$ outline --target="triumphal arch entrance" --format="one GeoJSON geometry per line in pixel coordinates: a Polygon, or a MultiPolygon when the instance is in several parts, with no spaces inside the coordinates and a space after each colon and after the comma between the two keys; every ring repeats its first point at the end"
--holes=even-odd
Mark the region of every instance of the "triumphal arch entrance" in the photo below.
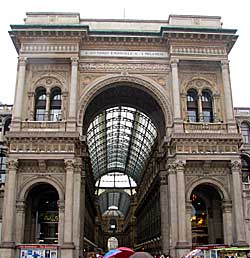
{"type": "Polygon", "coordinates": [[[81,257],[88,252],[104,252],[109,248],[125,246],[155,254],[165,253],[178,258],[195,246],[207,244],[221,244],[243,246],[247,244],[241,190],[239,145],[241,138],[237,129],[233,113],[228,56],[237,38],[236,30],[222,28],[220,17],[206,16],[170,15],[167,21],[115,20],[81,19],[79,13],[27,13],[24,24],[11,25],[10,35],[19,57],[15,100],[10,131],[7,136],[8,153],[7,158],[7,180],[5,184],[2,225],[1,258],[27,257],[38,254],[47,258],[56,257],[66,258],[81,257]]]}

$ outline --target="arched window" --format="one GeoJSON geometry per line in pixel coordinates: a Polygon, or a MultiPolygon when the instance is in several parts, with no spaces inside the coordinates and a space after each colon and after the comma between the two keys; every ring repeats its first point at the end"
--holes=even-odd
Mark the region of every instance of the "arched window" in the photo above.
{"type": "Polygon", "coordinates": [[[198,103],[197,92],[195,90],[191,89],[189,90],[188,90],[186,99],[187,103],[187,111],[188,121],[191,122],[195,122],[199,121],[198,118],[198,103]]]}
{"type": "Polygon", "coordinates": [[[242,182],[246,183],[250,183],[250,162],[246,159],[242,157],[241,159],[242,167],[242,182]]]}
{"type": "Polygon", "coordinates": [[[6,169],[6,158],[4,154],[0,153],[0,184],[1,184],[5,183],[6,169]]]}
{"type": "Polygon", "coordinates": [[[40,87],[36,90],[35,95],[35,115],[34,120],[39,121],[43,121],[45,120],[46,102],[46,90],[44,88],[40,87]]]}
{"type": "Polygon", "coordinates": [[[50,113],[49,120],[52,121],[59,121],[61,117],[61,89],[59,88],[54,88],[51,93],[50,100],[50,113]]]}
{"type": "Polygon", "coordinates": [[[6,132],[8,132],[10,130],[11,118],[10,117],[6,119],[4,125],[4,133],[3,133],[5,136],[6,132]]]}
{"type": "Polygon", "coordinates": [[[206,122],[213,122],[213,112],[212,103],[212,99],[211,95],[209,91],[203,91],[202,94],[202,109],[203,121],[206,122]]]}
{"type": "Polygon", "coordinates": [[[244,122],[242,122],[241,125],[241,130],[243,141],[243,143],[248,144],[250,143],[250,128],[248,123],[244,122]]]}

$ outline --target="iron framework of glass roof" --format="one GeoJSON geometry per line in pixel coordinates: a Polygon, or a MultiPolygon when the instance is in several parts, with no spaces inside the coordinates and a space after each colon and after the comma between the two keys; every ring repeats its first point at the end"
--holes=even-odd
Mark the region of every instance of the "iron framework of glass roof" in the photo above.
{"type": "Polygon", "coordinates": [[[113,172],[119,172],[129,176],[137,183],[138,183],[140,177],[140,173],[144,167],[146,161],[150,154],[153,145],[156,139],[157,135],[156,127],[155,126],[149,117],[134,108],[130,107],[119,106],[107,109],[95,117],[93,121],[90,125],[87,132],[87,142],[91,160],[94,179],[96,180],[106,174],[113,172]]]}

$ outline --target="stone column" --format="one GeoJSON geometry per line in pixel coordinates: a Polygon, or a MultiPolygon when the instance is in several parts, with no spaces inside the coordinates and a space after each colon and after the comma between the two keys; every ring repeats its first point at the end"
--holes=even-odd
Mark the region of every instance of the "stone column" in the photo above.
{"type": "Polygon", "coordinates": [[[22,112],[22,107],[25,84],[25,81],[26,65],[27,58],[23,57],[19,57],[18,64],[18,71],[17,84],[15,96],[15,100],[13,113],[12,120],[12,127],[14,130],[18,130],[20,129],[20,125],[22,112]]]}
{"type": "Polygon", "coordinates": [[[46,95],[46,104],[45,115],[44,120],[47,121],[51,120],[50,117],[50,90],[47,90],[46,95]]]}
{"type": "Polygon", "coordinates": [[[63,244],[64,228],[64,219],[65,205],[64,201],[60,200],[59,199],[57,203],[58,207],[59,215],[58,232],[58,243],[61,247],[63,244]]]}
{"type": "Polygon", "coordinates": [[[183,124],[181,122],[181,111],[180,92],[179,86],[178,67],[178,60],[174,59],[175,60],[171,60],[171,64],[172,80],[172,96],[173,110],[173,114],[175,125],[177,131],[182,132],[183,130],[183,128],[179,125],[183,124]]]}
{"type": "Polygon", "coordinates": [[[24,201],[18,201],[16,205],[16,226],[15,230],[16,234],[16,243],[18,243],[19,244],[24,242],[24,233],[25,215],[25,211],[26,205],[24,201]]]}
{"type": "Polygon", "coordinates": [[[192,246],[192,226],[191,222],[192,214],[192,203],[191,201],[187,201],[186,204],[186,225],[187,237],[187,241],[189,244],[189,246],[192,246]]]}
{"type": "Polygon", "coordinates": [[[218,109],[217,105],[219,97],[219,94],[217,93],[216,92],[213,96],[213,103],[212,101],[213,109],[213,118],[214,122],[219,122],[219,119],[217,109],[218,109]]]}
{"type": "Polygon", "coordinates": [[[233,233],[232,222],[232,205],[231,201],[223,201],[222,205],[223,219],[223,227],[224,243],[230,246],[233,242],[232,231],[233,233]]]}
{"type": "Polygon", "coordinates": [[[74,212],[73,223],[73,241],[75,245],[76,250],[75,255],[77,257],[79,257],[80,253],[80,248],[81,244],[80,239],[80,235],[82,230],[81,227],[81,219],[83,212],[82,214],[81,205],[82,205],[81,201],[81,180],[82,164],[81,159],[77,159],[77,161],[75,165],[74,182],[74,204],[73,208],[74,212]]]}
{"type": "Polygon", "coordinates": [[[35,109],[34,105],[34,101],[35,93],[33,92],[28,92],[28,117],[29,115],[28,119],[31,121],[35,120],[34,119],[34,109],[35,109]]]}
{"type": "Polygon", "coordinates": [[[170,254],[172,257],[176,257],[176,254],[175,249],[178,238],[178,226],[177,205],[177,201],[176,180],[176,164],[170,161],[168,165],[167,164],[168,174],[168,195],[169,201],[168,199],[169,207],[169,244],[170,254]]]}
{"type": "Polygon", "coordinates": [[[201,123],[204,119],[203,118],[202,103],[202,95],[200,92],[198,95],[198,110],[199,120],[201,123]]]}
{"type": "Polygon", "coordinates": [[[245,225],[244,221],[243,212],[242,188],[240,175],[241,165],[241,161],[239,160],[234,160],[232,161],[231,162],[232,182],[233,211],[234,217],[233,223],[234,227],[233,233],[234,232],[235,232],[235,236],[233,238],[234,243],[232,243],[236,246],[247,246],[246,239],[245,225]]]}
{"type": "Polygon", "coordinates": [[[76,127],[76,119],[77,101],[77,83],[78,65],[78,57],[72,57],[71,59],[72,63],[71,68],[71,81],[70,90],[69,109],[68,125],[67,129],[69,130],[73,130],[74,131],[76,127]]]}
{"type": "Polygon", "coordinates": [[[65,161],[66,178],[65,197],[65,202],[64,223],[64,242],[62,247],[62,257],[69,258],[73,258],[74,254],[73,253],[74,246],[73,239],[73,202],[74,182],[74,160],[68,159],[66,160],[65,161]]]}
{"type": "Polygon", "coordinates": [[[14,232],[15,223],[14,223],[16,211],[16,180],[17,182],[16,176],[18,164],[18,161],[15,159],[10,159],[7,163],[7,171],[5,186],[4,204],[3,209],[3,214],[2,235],[2,245],[5,250],[4,251],[6,257],[13,257],[11,256],[14,250],[15,245],[14,232]]]}
{"type": "Polygon", "coordinates": [[[177,252],[177,256],[180,257],[184,255],[185,253],[189,251],[190,247],[187,241],[186,234],[186,213],[185,192],[185,180],[184,176],[185,162],[181,160],[177,160],[176,163],[177,184],[177,204],[178,224],[178,233],[177,252]]]}
{"type": "Polygon", "coordinates": [[[229,65],[229,61],[227,60],[223,60],[221,61],[222,77],[224,93],[225,111],[228,124],[229,123],[235,122],[234,121],[233,104],[232,97],[231,86],[230,82],[229,65]]]}
{"type": "Polygon", "coordinates": [[[168,194],[167,175],[167,171],[161,171],[160,174],[160,201],[161,221],[161,234],[162,248],[162,252],[166,254],[170,253],[169,252],[169,222],[168,213],[169,209],[168,204],[168,194]]]}

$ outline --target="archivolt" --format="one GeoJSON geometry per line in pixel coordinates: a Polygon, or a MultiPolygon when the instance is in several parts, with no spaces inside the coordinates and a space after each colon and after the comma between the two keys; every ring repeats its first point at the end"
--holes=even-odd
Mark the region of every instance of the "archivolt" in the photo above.
{"type": "Polygon", "coordinates": [[[194,188],[201,184],[206,184],[211,186],[215,188],[218,192],[222,200],[227,201],[231,200],[230,199],[230,195],[229,194],[223,185],[219,180],[209,178],[206,178],[202,179],[198,179],[192,182],[191,184],[186,191],[186,200],[189,201],[193,190],[194,190],[194,188]]]}
{"type": "MultiPolygon", "coordinates": [[[[41,86],[37,84],[40,83],[38,82],[44,80],[42,79],[47,79],[51,78],[58,81],[59,83],[59,85],[62,91],[68,91],[67,87],[66,86],[66,81],[64,77],[61,74],[53,72],[46,72],[41,75],[41,74],[38,75],[33,78],[30,86],[30,90],[31,92],[34,91],[37,86],[41,86]]],[[[55,85],[51,85],[52,88],[55,85]]]]}
{"type": "Polygon", "coordinates": [[[116,76],[112,75],[113,76],[105,76],[95,81],[87,86],[85,91],[79,102],[78,123],[80,125],[82,124],[83,118],[88,105],[91,101],[97,94],[101,90],[108,85],[120,82],[126,82],[131,83],[134,85],[138,85],[138,88],[143,88],[157,101],[163,112],[167,126],[171,126],[172,122],[172,112],[171,108],[170,103],[166,95],[166,93],[162,88],[162,87],[152,80],[148,78],[141,76],[137,76],[125,75],[127,76],[120,75],[116,76]]]}
{"type": "Polygon", "coordinates": [[[54,179],[52,177],[48,178],[41,177],[37,177],[28,180],[23,183],[20,188],[21,190],[19,191],[18,198],[20,200],[26,200],[28,194],[31,189],[35,186],[41,183],[44,183],[52,185],[57,191],[59,198],[60,201],[63,201],[64,199],[63,186],[54,179]]]}

